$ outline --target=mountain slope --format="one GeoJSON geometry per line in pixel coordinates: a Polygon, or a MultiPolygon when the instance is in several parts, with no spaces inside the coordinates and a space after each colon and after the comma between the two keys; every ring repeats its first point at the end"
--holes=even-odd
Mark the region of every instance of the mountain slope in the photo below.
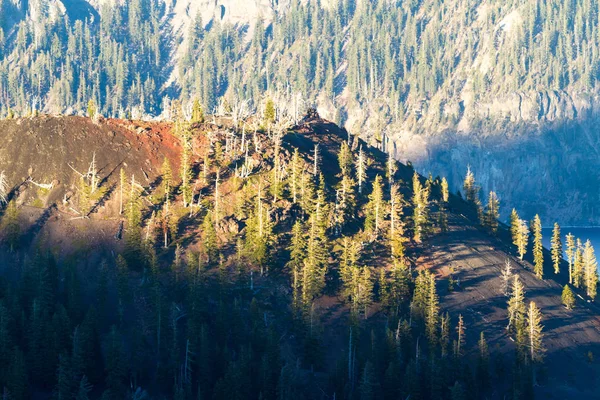
{"type": "MultiPolygon", "coordinates": [[[[16,343],[16,351],[45,355],[30,365],[29,386],[44,395],[62,387],[56,380],[69,358],[57,356],[70,353],[79,324],[98,336],[87,372],[97,392],[134,395],[117,382],[131,382],[154,398],[170,398],[182,387],[189,393],[198,390],[218,398],[251,398],[260,393],[266,398],[353,398],[352,385],[367,391],[364,375],[373,380],[373,396],[383,399],[422,395],[426,399],[450,398],[450,387],[460,386],[477,398],[500,399],[519,391],[533,390],[539,398],[595,399],[599,364],[593,358],[600,353],[599,308],[579,291],[574,311],[564,309],[559,296],[567,279],[564,264],[560,276],[552,273],[546,253],[545,281],[533,276],[531,262],[516,259],[507,229],[502,226],[496,238],[478,225],[473,206],[453,194],[447,206],[449,232],[439,231],[440,195],[439,180],[431,181],[429,236],[422,242],[405,241],[407,291],[393,307],[383,301],[382,282],[394,285],[403,279],[388,243],[389,216],[384,217],[380,234],[373,232],[369,203],[376,176],[386,176],[386,154],[350,137],[344,130],[313,115],[285,132],[281,138],[250,120],[240,129],[228,117],[182,126],[160,123],[47,116],[1,121],[0,171],[6,169],[20,216],[21,236],[13,253],[4,245],[0,252],[0,311],[7,315],[33,321],[38,301],[43,309],[40,326],[32,323],[28,334],[18,340],[22,326],[11,322],[0,343],[16,343]],[[501,292],[500,270],[507,258],[525,286],[526,302],[535,301],[543,315],[546,360],[537,373],[537,386],[528,388],[527,373],[513,368],[515,347],[507,332],[506,298],[501,292]],[[441,313],[449,311],[452,341],[459,314],[465,317],[466,329],[465,356],[440,356],[438,343],[428,341],[416,288],[424,270],[434,272],[441,313]],[[323,241],[325,272],[320,290],[304,306],[307,278],[295,275],[290,247],[299,222],[308,240],[300,276],[311,273],[310,240],[321,224],[326,227],[323,241]],[[367,165],[363,194],[353,185],[357,207],[344,222],[339,222],[342,172],[339,163],[340,148],[350,140],[354,160],[363,152],[367,165]],[[344,291],[344,238],[358,241],[357,271],[371,271],[371,279],[361,275],[361,284],[372,283],[365,308],[357,311],[352,301],[365,301],[344,291]],[[84,217],[80,200],[86,188],[76,170],[89,168],[95,150],[100,187],[108,189],[84,217]],[[485,332],[491,358],[489,387],[480,387],[476,370],[479,332],[485,332]],[[183,206],[185,189],[180,176],[186,130],[191,132],[189,159],[195,207],[183,206]],[[119,215],[119,168],[141,185],[126,189],[125,212],[119,215]],[[64,339],[37,344],[36,328],[46,324],[64,339]],[[165,181],[164,159],[170,160],[172,192],[164,201],[165,181]],[[299,201],[293,203],[293,172],[303,175],[299,201]],[[41,190],[31,182],[21,183],[27,174],[39,183],[54,182],[53,188],[41,190]],[[318,156],[317,168],[323,179],[313,176],[315,144],[318,156]],[[258,234],[260,225],[270,233],[264,242],[258,234]],[[456,283],[453,291],[447,290],[450,272],[456,283]],[[283,176],[283,189],[278,193],[275,183],[283,176]],[[301,168],[293,169],[296,148],[301,168]],[[123,357],[117,369],[112,358],[123,357]],[[199,354],[198,360],[188,361],[191,354],[199,354]],[[90,317],[99,325],[90,329],[90,317]]],[[[407,239],[413,237],[412,167],[398,164],[394,177],[404,198],[402,219],[407,239]]],[[[2,239],[9,241],[10,208],[2,208],[2,239]]],[[[0,376],[12,395],[17,378],[0,376]]],[[[390,194],[386,179],[382,189],[387,202],[390,194]]]]}

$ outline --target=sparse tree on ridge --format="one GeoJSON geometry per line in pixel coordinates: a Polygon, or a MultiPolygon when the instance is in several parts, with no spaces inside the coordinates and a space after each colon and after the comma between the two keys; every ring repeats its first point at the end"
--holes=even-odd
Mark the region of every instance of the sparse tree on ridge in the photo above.
{"type": "Polygon", "coordinates": [[[529,229],[525,220],[518,220],[518,230],[516,234],[515,243],[517,247],[520,260],[523,260],[523,258],[526,253],[529,235],[529,229]]]}
{"type": "Polygon", "coordinates": [[[543,343],[543,327],[541,323],[542,316],[535,303],[531,301],[528,308],[527,317],[527,327],[529,346],[529,354],[530,358],[533,363],[539,363],[543,360],[545,351],[543,343]]]}
{"type": "Polygon", "coordinates": [[[429,193],[429,188],[427,185],[423,186],[417,173],[415,172],[413,176],[413,208],[414,240],[417,242],[421,242],[425,234],[426,226],[428,222],[429,193]]]}
{"type": "Polygon", "coordinates": [[[499,201],[496,193],[492,191],[489,194],[485,217],[485,221],[486,225],[492,234],[496,234],[498,229],[499,209],[499,201]]]}
{"type": "Polygon", "coordinates": [[[587,240],[584,246],[583,251],[583,266],[585,283],[586,291],[587,295],[594,300],[597,294],[598,272],[598,265],[595,254],[593,246],[591,244],[590,240],[587,240]]]}
{"type": "Polygon", "coordinates": [[[551,252],[553,265],[554,269],[554,273],[557,274],[560,272],[560,264],[562,260],[562,245],[560,227],[558,223],[555,223],[554,225],[552,237],[551,242],[551,252]]]}
{"type": "Polygon", "coordinates": [[[509,259],[507,259],[501,275],[503,284],[502,288],[502,292],[506,297],[510,296],[511,292],[512,279],[513,279],[512,267],[509,259]]]}
{"type": "Polygon", "coordinates": [[[575,297],[573,293],[568,284],[566,284],[563,289],[562,295],[561,297],[563,305],[569,310],[573,309],[573,308],[575,304],[575,297]]]}
{"type": "Polygon", "coordinates": [[[543,255],[542,232],[542,227],[540,217],[536,214],[532,222],[533,244],[534,270],[535,274],[539,279],[543,279],[543,272],[544,259],[543,255]]]}
{"type": "Polygon", "coordinates": [[[569,232],[566,236],[566,252],[569,269],[569,283],[573,285],[573,267],[576,249],[575,244],[575,237],[569,232]]]}
{"type": "Polygon", "coordinates": [[[468,166],[466,175],[464,180],[463,187],[465,198],[468,202],[474,203],[477,199],[478,195],[478,189],[476,186],[474,174],[471,170],[470,166],[468,166]]]}

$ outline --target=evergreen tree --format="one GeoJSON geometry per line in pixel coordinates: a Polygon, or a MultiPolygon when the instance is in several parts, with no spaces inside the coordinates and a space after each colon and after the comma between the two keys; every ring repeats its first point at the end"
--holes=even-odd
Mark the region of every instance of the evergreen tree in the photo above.
{"type": "Polygon", "coordinates": [[[534,302],[530,302],[527,314],[527,322],[528,342],[530,360],[534,363],[540,363],[543,359],[545,351],[543,344],[543,327],[541,324],[542,317],[540,311],[536,306],[534,302]]]}
{"type": "Polygon", "coordinates": [[[465,196],[465,198],[468,202],[475,203],[478,198],[478,188],[476,187],[474,174],[471,170],[470,166],[468,166],[466,175],[464,181],[463,185],[463,189],[465,196]]]}
{"type": "Polygon", "coordinates": [[[539,279],[543,279],[543,266],[544,262],[543,255],[542,232],[542,228],[541,221],[538,214],[536,215],[532,223],[533,241],[534,270],[534,272],[539,279]]]}
{"type": "Polygon", "coordinates": [[[466,343],[465,330],[466,330],[462,314],[459,314],[459,318],[458,323],[456,328],[457,334],[457,338],[455,342],[454,356],[459,359],[463,355],[466,343]]]}
{"type": "Polygon", "coordinates": [[[429,187],[421,184],[418,174],[415,172],[413,176],[413,213],[414,235],[414,240],[417,242],[421,242],[425,233],[428,220],[429,192],[429,187]]]}
{"type": "Polygon", "coordinates": [[[572,291],[569,286],[570,285],[565,285],[563,289],[562,296],[561,295],[563,305],[569,310],[573,309],[573,308],[575,304],[575,297],[572,291]]]}
{"type": "Polygon", "coordinates": [[[523,260],[523,258],[526,253],[528,241],[529,234],[529,230],[527,224],[524,220],[518,220],[518,230],[516,236],[516,241],[515,243],[517,247],[520,259],[523,260]]]}
{"type": "Polygon", "coordinates": [[[525,312],[526,314],[524,299],[524,289],[518,275],[515,275],[514,278],[511,297],[508,301],[508,324],[507,329],[512,332],[517,332],[523,328],[524,324],[525,312]]]}
{"type": "Polygon", "coordinates": [[[560,272],[560,264],[562,260],[562,243],[560,233],[560,227],[558,223],[554,224],[552,239],[551,240],[551,250],[552,260],[554,268],[554,273],[557,274],[560,272]]]}
{"type": "Polygon", "coordinates": [[[436,292],[435,281],[435,277],[433,274],[429,274],[429,284],[428,303],[426,313],[426,332],[429,341],[432,351],[437,341],[438,324],[439,316],[439,300],[438,296],[436,292]]]}
{"type": "Polygon", "coordinates": [[[382,225],[382,221],[385,216],[385,205],[383,195],[382,178],[378,175],[377,175],[373,184],[373,188],[372,192],[369,196],[369,201],[366,207],[366,217],[365,226],[366,230],[373,232],[376,237],[382,225]]]}
{"type": "Polygon", "coordinates": [[[518,243],[520,224],[520,219],[518,214],[516,210],[513,208],[510,215],[510,219],[509,221],[512,241],[514,245],[518,247],[518,243]]]}
{"type": "Polygon", "coordinates": [[[586,291],[587,295],[593,300],[594,300],[597,294],[598,272],[598,264],[595,256],[595,252],[590,240],[587,240],[584,246],[583,251],[583,268],[586,291]]]}
{"type": "Polygon", "coordinates": [[[567,259],[569,266],[569,284],[573,284],[573,267],[575,256],[576,251],[575,242],[575,237],[569,232],[566,236],[566,251],[567,259]]]}
{"type": "Polygon", "coordinates": [[[491,232],[495,235],[498,229],[499,209],[499,201],[495,192],[491,191],[489,195],[485,218],[485,224],[491,232]]]}
{"type": "Polygon", "coordinates": [[[406,240],[404,231],[403,212],[404,200],[397,184],[393,184],[391,187],[390,196],[390,219],[389,240],[392,257],[397,259],[401,259],[404,257],[405,249],[404,243],[406,240]]]}

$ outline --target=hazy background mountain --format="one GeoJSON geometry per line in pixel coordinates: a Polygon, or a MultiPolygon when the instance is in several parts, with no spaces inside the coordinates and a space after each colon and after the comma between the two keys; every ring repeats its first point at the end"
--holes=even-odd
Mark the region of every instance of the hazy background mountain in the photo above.
{"type": "Polygon", "coordinates": [[[456,190],[469,163],[473,167],[484,193],[494,189],[500,194],[505,216],[508,206],[515,207],[527,218],[540,211],[546,226],[556,219],[565,224],[600,224],[599,155],[597,124],[600,35],[598,0],[547,1],[465,0],[358,1],[242,0],[191,1],[145,0],[124,1],[42,0],[25,1],[0,0],[0,114],[7,115],[9,107],[21,114],[37,109],[52,113],[84,113],[89,99],[94,99],[105,116],[159,116],[173,98],[186,104],[196,97],[211,113],[220,106],[235,105],[246,99],[251,108],[260,108],[266,94],[302,108],[316,104],[322,116],[340,123],[404,161],[411,160],[421,172],[446,175],[456,190]]]}

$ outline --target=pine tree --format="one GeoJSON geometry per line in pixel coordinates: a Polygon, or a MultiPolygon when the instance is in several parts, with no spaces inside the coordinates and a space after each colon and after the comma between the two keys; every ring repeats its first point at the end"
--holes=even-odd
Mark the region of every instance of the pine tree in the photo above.
{"type": "Polygon", "coordinates": [[[164,157],[161,169],[162,178],[162,182],[164,194],[165,201],[170,198],[172,183],[172,171],[170,163],[168,158],[164,157]]]}
{"type": "Polygon", "coordinates": [[[413,206],[414,240],[417,242],[421,242],[425,233],[428,220],[429,192],[429,187],[421,184],[418,174],[415,172],[413,176],[413,206]]]}
{"type": "Polygon", "coordinates": [[[573,293],[568,284],[564,286],[561,298],[562,298],[562,302],[568,310],[574,309],[573,308],[575,304],[575,297],[573,293]]]}
{"type": "Polygon", "coordinates": [[[518,275],[515,275],[514,278],[511,297],[508,301],[508,324],[507,329],[512,332],[518,331],[523,326],[525,313],[526,313],[524,299],[524,289],[518,275]]]}
{"type": "Polygon", "coordinates": [[[439,300],[438,296],[436,292],[435,281],[435,277],[432,273],[428,275],[429,280],[428,287],[429,285],[428,301],[426,313],[426,331],[429,342],[432,349],[433,349],[436,343],[437,337],[438,324],[439,316],[439,300]]]}
{"type": "Polygon", "coordinates": [[[275,122],[276,114],[275,104],[271,98],[267,98],[265,105],[264,116],[264,122],[267,127],[271,125],[271,124],[275,122]]]}
{"type": "Polygon", "coordinates": [[[448,351],[448,347],[450,339],[450,318],[448,312],[442,314],[440,322],[440,342],[441,354],[442,358],[446,358],[448,351]]]}
{"type": "Polygon", "coordinates": [[[573,284],[573,267],[576,249],[575,244],[575,237],[569,232],[566,236],[566,251],[567,259],[569,267],[569,284],[573,284]]]}
{"type": "Polygon", "coordinates": [[[192,152],[191,134],[186,130],[182,135],[182,144],[181,173],[181,183],[180,190],[182,195],[183,205],[185,208],[192,203],[193,197],[191,182],[192,177],[191,162],[191,150],[192,152]]]}
{"type": "Polygon", "coordinates": [[[390,196],[390,219],[389,240],[392,257],[399,259],[404,257],[405,250],[404,243],[406,240],[404,231],[403,212],[404,200],[397,184],[393,184],[391,187],[390,196]]]}
{"type": "Polygon", "coordinates": [[[466,175],[464,180],[463,187],[465,198],[468,202],[475,203],[478,197],[478,189],[475,184],[475,178],[473,173],[471,170],[470,166],[468,166],[466,175]]]}
{"type": "Polygon", "coordinates": [[[557,274],[560,272],[560,264],[562,260],[562,243],[560,233],[560,227],[558,223],[554,224],[552,239],[551,240],[551,250],[552,260],[554,268],[554,273],[557,274]]]}
{"type": "Polygon", "coordinates": [[[539,363],[543,360],[545,351],[543,344],[543,327],[541,323],[542,316],[539,309],[538,309],[533,301],[530,302],[527,314],[527,321],[528,343],[530,360],[534,363],[539,363]]]}
{"type": "Polygon", "coordinates": [[[203,123],[204,121],[204,112],[201,105],[199,100],[198,99],[194,99],[192,107],[192,115],[191,122],[194,123],[203,123]]]}
{"type": "Polygon", "coordinates": [[[519,220],[518,225],[518,229],[516,237],[516,241],[515,243],[517,247],[520,259],[523,260],[523,258],[526,253],[528,241],[529,234],[529,230],[527,224],[524,220],[519,220]]]}
{"type": "Polygon", "coordinates": [[[340,150],[338,154],[338,160],[341,171],[343,176],[350,176],[352,170],[352,166],[354,162],[352,153],[350,148],[346,142],[343,142],[341,145],[340,150]]]}
{"type": "Polygon", "coordinates": [[[362,194],[363,185],[367,176],[366,173],[366,156],[363,151],[362,146],[360,146],[359,151],[358,157],[356,163],[356,177],[358,181],[359,189],[359,193],[362,194]]]}
{"type": "Polygon", "coordinates": [[[449,187],[447,179],[444,177],[443,176],[441,183],[442,202],[444,203],[448,203],[449,199],[449,187]]]}
{"type": "Polygon", "coordinates": [[[503,284],[502,288],[502,292],[506,297],[510,296],[511,292],[511,286],[513,277],[512,268],[511,264],[509,259],[507,259],[505,263],[505,267],[502,271],[502,280],[503,284]]]}
{"type": "Polygon", "coordinates": [[[534,272],[539,279],[543,279],[543,266],[544,262],[543,255],[542,232],[542,228],[541,221],[537,213],[532,223],[533,241],[534,272]]]}
{"type": "Polygon", "coordinates": [[[383,197],[383,193],[382,180],[381,176],[377,175],[373,184],[373,188],[372,192],[369,196],[369,201],[366,207],[366,217],[365,226],[366,230],[372,231],[376,237],[382,225],[382,221],[385,217],[385,205],[383,197]]]}
{"type": "Polygon", "coordinates": [[[576,288],[580,288],[584,283],[584,262],[583,255],[584,249],[580,239],[577,239],[577,241],[574,258],[573,269],[573,284],[576,288]]]}
{"type": "Polygon", "coordinates": [[[583,251],[583,268],[586,291],[588,296],[593,300],[594,300],[597,294],[598,272],[598,264],[595,256],[595,252],[590,240],[587,240],[584,246],[583,251]]]}
{"type": "Polygon", "coordinates": [[[464,350],[466,342],[465,331],[466,330],[462,314],[459,314],[458,324],[456,328],[457,334],[457,338],[455,342],[454,357],[458,358],[462,357],[464,350]]]}
{"type": "Polygon", "coordinates": [[[213,221],[214,219],[212,215],[212,212],[208,212],[205,216],[203,223],[204,246],[208,259],[208,263],[212,263],[216,262],[218,251],[217,235],[213,221]]]}
{"type": "Polygon", "coordinates": [[[292,237],[289,249],[290,253],[290,260],[288,265],[291,270],[292,285],[293,293],[293,304],[296,309],[300,306],[300,280],[302,268],[304,262],[306,247],[306,240],[304,232],[304,228],[302,223],[299,219],[294,225],[292,229],[292,237]]]}
{"type": "Polygon", "coordinates": [[[510,219],[509,221],[512,241],[515,246],[518,246],[518,239],[520,224],[520,219],[518,214],[516,210],[513,208],[510,215],[510,219]]]}
{"type": "Polygon", "coordinates": [[[491,191],[489,195],[485,218],[485,224],[491,232],[495,235],[498,229],[499,209],[499,201],[495,192],[491,191]]]}
{"type": "Polygon", "coordinates": [[[289,187],[291,192],[292,198],[292,203],[298,203],[299,199],[302,189],[302,163],[300,157],[298,148],[295,148],[292,158],[291,165],[291,170],[289,174],[289,187]]]}

